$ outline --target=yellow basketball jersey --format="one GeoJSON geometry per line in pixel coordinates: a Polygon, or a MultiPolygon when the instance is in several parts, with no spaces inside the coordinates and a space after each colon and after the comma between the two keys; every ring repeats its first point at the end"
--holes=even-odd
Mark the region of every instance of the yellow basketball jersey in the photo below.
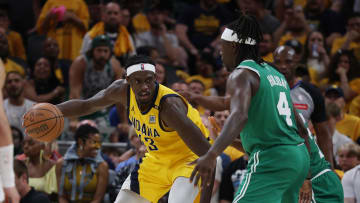
{"type": "Polygon", "coordinates": [[[183,141],[177,132],[171,129],[167,129],[160,120],[159,115],[159,106],[162,99],[173,96],[182,98],[186,104],[188,109],[187,115],[199,128],[206,137],[208,137],[205,129],[206,129],[202,122],[198,111],[191,106],[184,98],[172,90],[160,84],[156,85],[155,95],[153,99],[153,104],[151,108],[145,112],[141,112],[136,101],[135,95],[131,88],[129,88],[129,92],[128,111],[129,119],[139,137],[146,146],[148,151],[145,157],[150,158],[154,158],[161,161],[162,164],[171,163],[182,160],[195,160],[197,157],[187,146],[183,141]]]}

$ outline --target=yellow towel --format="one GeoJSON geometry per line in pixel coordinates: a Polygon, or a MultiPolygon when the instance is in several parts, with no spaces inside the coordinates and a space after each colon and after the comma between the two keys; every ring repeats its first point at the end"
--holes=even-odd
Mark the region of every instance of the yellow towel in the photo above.
{"type": "MultiPolygon", "coordinates": [[[[114,53],[116,56],[120,56],[129,52],[133,51],[134,49],[130,40],[130,36],[125,26],[119,26],[118,37],[114,45],[114,53]]],[[[105,34],[104,33],[104,24],[103,22],[99,22],[89,31],[89,35],[92,39],[99,35],[105,34]]]]}

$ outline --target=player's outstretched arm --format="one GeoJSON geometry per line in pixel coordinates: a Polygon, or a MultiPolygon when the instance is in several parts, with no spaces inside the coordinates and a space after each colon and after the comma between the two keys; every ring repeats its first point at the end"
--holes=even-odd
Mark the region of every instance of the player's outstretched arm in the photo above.
{"type": "Polygon", "coordinates": [[[164,100],[161,104],[160,117],[163,122],[169,127],[177,131],[181,138],[185,143],[193,152],[199,156],[203,155],[207,152],[210,147],[210,145],[201,131],[188,117],[187,114],[188,109],[183,100],[179,97],[169,97],[164,100]]]}
{"type": "Polygon", "coordinates": [[[195,102],[200,105],[207,109],[214,111],[221,111],[230,109],[230,96],[208,96],[200,95],[192,93],[189,91],[180,91],[179,93],[191,102],[195,102]]]}
{"type": "Polygon", "coordinates": [[[228,146],[231,144],[240,133],[247,121],[248,117],[248,112],[251,102],[251,98],[256,93],[259,86],[259,79],[256,74],[245,69],[234,70],[230,76],[228,80],[227,88],[228,92],[231,96],[231,103],[230,107],[231,113],[227,119],[219,137],[215,141],[208,152],[203,156],[198,159],[196,163],[197,165],[194,170],[191,176],[191,180],[195,180],[195,185],[200,176],[203,181],[207,181],[206,184],[210,184],[210,178],[209,174],[212,174],[213,170],[209,164],[215,161],[217,156],[228,146]]]}
{"type": "Polygon", "coordinates": [[[70,100],[63,103],[56,105],[58,107],[65,117],[78,117],[90,114],[100,110],[116,103],[119,103],[125,106],[127,101],[127,93],[128,83],[124,80],[117,80],[111,84],[108,88],[102,90],[92,97],[86,100],[76,99],[70,100]]]}

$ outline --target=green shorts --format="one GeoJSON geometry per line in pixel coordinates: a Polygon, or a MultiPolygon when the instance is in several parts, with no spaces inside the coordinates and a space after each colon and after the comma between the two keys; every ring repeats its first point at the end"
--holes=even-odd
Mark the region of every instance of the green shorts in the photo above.
{"type": "Polygon", "coordinates": [[[316,176],[310,181],[312,181],[312,185],[313,193],[312,203],[343,203],[344,201],[344,194],[341,182],[337,175],[332,171],[330,169],[326,169],[330,171],[328,171],[324,173],[317,177],[316,176]]]}
{"type": "Polygon", "coordinates": [[[256,202],[257,203],[276,203],[285,202],[287,203],[298,202],[298,193],[308,173],[310,161],[308,152],[304,143],[300,145],[283,145],[277,146],[261,151],[254,152],[250,157],[249,163],[247,167],[247,172],[236,194],[233,202],[239,203],[243,203],[247,202],[252,203],[256,202]]]}

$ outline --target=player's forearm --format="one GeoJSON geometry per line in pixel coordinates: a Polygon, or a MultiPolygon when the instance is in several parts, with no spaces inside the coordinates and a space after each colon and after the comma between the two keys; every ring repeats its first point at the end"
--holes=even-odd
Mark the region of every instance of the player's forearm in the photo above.
{"type": "Polygon", "coordinates": [[[294,107],[293,110],[295,118],[296,123],[298,130],[299,136],[303,138],[305,142],[309,155],[310,155],[311,151],[310,149],[310,145],[308,139],[309,139],[308,132],[302,120],[299,115],[295,109],[294,107]]]}
{"type": "Polygon", "coordinates": [[[197,95],[193,98],[196,103],[202,106],[207,109],[214,111],[220,111],[229,110],[230,108],[230,104],[229,97],[211,96],[209,96],[197,95]]]}
{"type": "Polygon", "coordinates": [[[91,106],[86,100],[74,99],[73,99],[57,105],[57,106],[64,116],[64,117],[73,118],[88,115],[95,112],[99,110],[101,110],[101,108],[96,108],[96,106],[91,106]]]}
{"type": "Polygon", "coordinates": [[[247,114],[243,113],[239,111],[240,112],[232,112],[225,123],[224,127],[220,134],[220,135],[215,141],[208,153],[213,156],[216,157],[222,153],[225,149],[227,147],[232,144],[236,137],[238,137],[241,131],[245,125],[248,119],[247,114]]]}
{"type": "Polygon", "coordinates": [[[8,120],[3,107],[3,103],[1,89],[0,91],[0,134],[1,136],[0,147],[2,146],[6,146],[12,144],[12,141],[11,130],[9,126],[8,120]]]}
{"type": "Polygon", "coordinates": [[[320,122],[322,123],[314,124],[315,131],[318,139],[318,144],[326,159],[331,165],[332,169],[334,167],[333,160],[333,149],[332,136],[330,133],[327,122],[320,122]]]}

